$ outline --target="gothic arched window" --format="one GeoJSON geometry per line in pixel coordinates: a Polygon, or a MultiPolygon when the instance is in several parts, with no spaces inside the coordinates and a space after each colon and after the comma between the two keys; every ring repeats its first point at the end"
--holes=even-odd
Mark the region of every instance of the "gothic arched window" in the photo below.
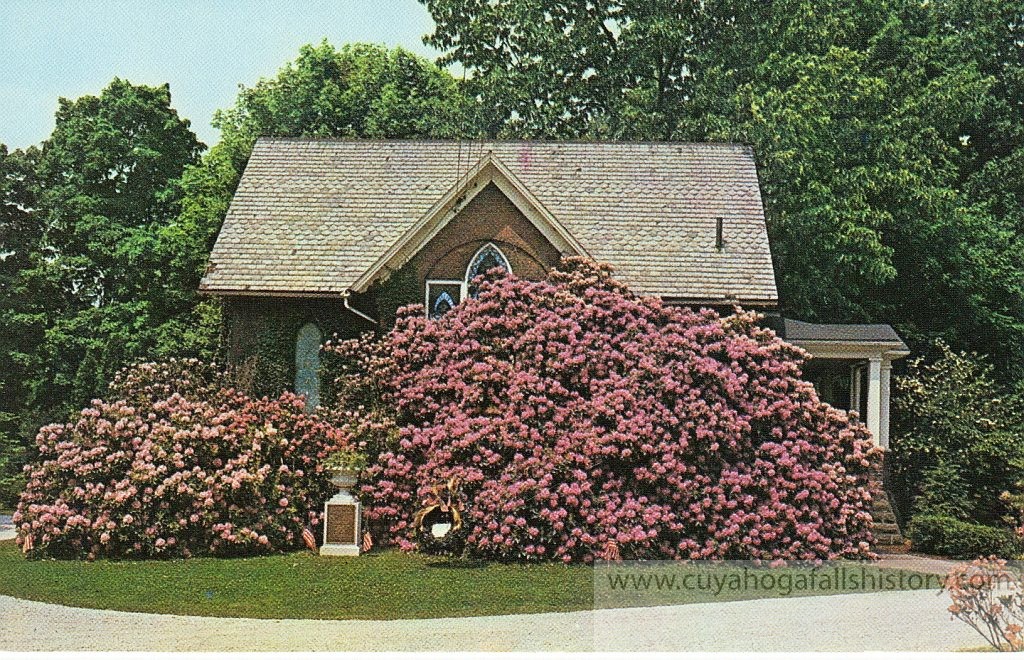
{"type": "Polygon", "coordinates": [[[426,284],[426,296],[425,305],[428,318],[435,319],[439,318],[456,306],[464,297],[464,282],[460,280],[428,280],[426,284]]]}
{"type": "Polygon", "coordinates": [[[320,329],[313,323],[307,323],[299,330],[296,341],[295,360],[295,393],[306,396],[306,404],[307,410],[312,411],[319,405],[320,385],[319,375],[320,365],[320,347],[322,343],[322,335],[320,329]]]}
{"type": "Polygon", "coordinates": [[[434,301],[432,308],[430,311],[430,318],[436,319],[439,318],[452,309],[456,305],[455,301],[447,291],[441,291],[434,301]]]}
{"type": "Polygon", "coordinates": [[[500,249],[492,243],[488,243],[478,250],[471,260],[467,269],[465,280],[469,288],[469,294],[475,297],[475,292],[472,286],[472,281],[478,276],[486,273],[496,268],[500,268],[506,272],[511,273],[511,268],[507,259],[500,249]]]}

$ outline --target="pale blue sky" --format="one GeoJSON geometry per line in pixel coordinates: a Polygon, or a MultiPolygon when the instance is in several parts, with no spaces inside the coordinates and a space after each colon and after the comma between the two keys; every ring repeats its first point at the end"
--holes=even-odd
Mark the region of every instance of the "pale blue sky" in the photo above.
{"type": "Polygon", "coordinates": [[[326,39],[336,45],[359,41],[403,46],[413,52],[433,58],[438,54],[422,44],[422,37],[434,28],[427,9],[414,0],[383,0],[379,2],[351,0],[155,0],[2,0],[0,8],[0,142],[14,148],[38,143],[50,135],[58,98],[97,93],[116,76],[147,85],[170,82],[173,106],[189,120],[201,140],[212,146],[219,136],[209,123],[214,110],[232,105],[240,83],[251,86],[259,77],[273,76],[280,67],[296,56],[301,45],[326,39]]]}

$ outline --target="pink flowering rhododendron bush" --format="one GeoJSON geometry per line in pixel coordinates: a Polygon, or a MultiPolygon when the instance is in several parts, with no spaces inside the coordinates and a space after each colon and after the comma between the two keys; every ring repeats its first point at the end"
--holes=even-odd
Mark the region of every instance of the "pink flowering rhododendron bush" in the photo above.
{"type": "Polygon", "coordinates": [[[20,546],[31,556],[128,558],[250,555],[301,547],[303,527],[318,526],[322,504],[334,491],[320,464],[325,455],[345,443],[341,430],[304,412],[304,400],[290,393],[275,400],[255,400],[225,385],[223,376],[209,365],[187,359],[164,364],[140,364],[120,372],[110,387],[108,401],[95,400],[70,423],[43,427],[37,436],[39,462],[26,468],[29,480],[14,517],[20,546]]]}
{"type": "Polygon", "coordinates": [[[478,293],[436,321],[426,319],[420,306],[404,309],[394,329],[381,338],[328,344],[328,350],[340,366],[338,415],[375,459],[360,486],[371,524],[387,527],[390,541],[410,550],[417,546],[413,517],[438,485],[456,477],[467,555],[507,560],[556,559],[567,562],[609,558],[752,558],[768,560],[850,557],[870,554],[869,469],[879,457],[864,426],[820,401],[811,385],[799,378],[803,353],[758,326],[750,313],[721,318],[716,313],[668,307],[657,300],[634,296],[611,278],[608,268],[569,258],[546,281],[532,282],[490,274],[478,293]]]}

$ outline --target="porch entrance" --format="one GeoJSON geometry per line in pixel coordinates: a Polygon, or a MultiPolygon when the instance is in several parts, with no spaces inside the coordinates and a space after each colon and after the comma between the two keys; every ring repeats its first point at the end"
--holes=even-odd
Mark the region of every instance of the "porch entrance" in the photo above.
{"type": "Polygon", "coordinates": [[[876,444],[885,448],[889,447],[889,415],[891,366],[893,361],[907,356],[910,351],[891,326],[882,324],[857,325],[843,324],[817,324],[777,317],[770,320],[769,325],[786,340],[806,350],[812,357],[805,366],[804,377],[815,385],[820,397],[834,407],[856,412],[867,426],[876,444]]]}

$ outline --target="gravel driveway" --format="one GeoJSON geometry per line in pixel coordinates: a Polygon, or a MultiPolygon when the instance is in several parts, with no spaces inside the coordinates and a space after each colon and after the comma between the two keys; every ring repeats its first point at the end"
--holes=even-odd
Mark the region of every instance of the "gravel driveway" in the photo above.
{"type": "Polygon", "coordinates": [[[224,619],[100,611],[29,602],[0,595],[0,650],[17,651],[438,651],[585,651],[589,650],[730,651],[938,651],[980,647],[984,641],[964,624],[948,619],[947,597],[930,590],[841,595],[567,613],[497,616],[456,619],[381,621],[339,621],[224,619]]]}

